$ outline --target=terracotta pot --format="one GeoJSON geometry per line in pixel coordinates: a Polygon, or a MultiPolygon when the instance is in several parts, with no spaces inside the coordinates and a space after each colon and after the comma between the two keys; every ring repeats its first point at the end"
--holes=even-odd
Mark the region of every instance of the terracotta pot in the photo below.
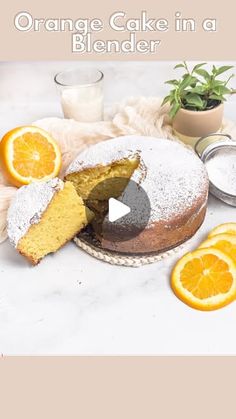
{"type": "Polygon", "coordinates": [[[221,104],[216,107],[210,110],[202,111],[193,111],[182,109],[180,109],[174,118],[173,123],[173,128],[177,136],[183,141],[194,146],[197,139],[201,137],[211,133],[218,132],[221,128],[223,117],[224,106],[225,105],[221,104]]]}

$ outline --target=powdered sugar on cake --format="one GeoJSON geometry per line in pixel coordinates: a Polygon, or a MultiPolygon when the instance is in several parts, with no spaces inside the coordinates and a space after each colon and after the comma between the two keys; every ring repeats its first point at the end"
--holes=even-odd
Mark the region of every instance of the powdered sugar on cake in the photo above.
{"type": "Polygon", "coordinates": [[[7,218],[7,225],[8,235],[11,243],[16,247],[19,241],[27,232],[32,225],[39,223],[42,215],[55,194],[56,193],[64,188],[64,182],[57,178],[43,182],[36,182],[26,186],[21,187],[17,192],[9,208],[7,218]]]}
{"type": "MultiPolygon", "coordinates": [[[[89,148],[82,152],[72,163],[67,170],[66,175],[99,165],[108,165],[116,161],[126,158],[130,158],[139,155],[141,163],[139,168],[133,173],[132,180],[137,181],[141,179],[140,184],[147,194],[149,198],[151,207],[151,213],[149,225],[157,221],[168,221],[174,216],[187,210],[197,201],[199,197],[206,196],[208,189],[208,179],[207,172],[204,165],[192,150],[179,143],[169,140],[149,137],[133,136],[125,136],[103,142],[89,148]],[[140,171],[145,169],[145,176],[140,176],[140,171]]],[[[123,193],[124,198],[128,190],[128,187],[123,193]]]]}

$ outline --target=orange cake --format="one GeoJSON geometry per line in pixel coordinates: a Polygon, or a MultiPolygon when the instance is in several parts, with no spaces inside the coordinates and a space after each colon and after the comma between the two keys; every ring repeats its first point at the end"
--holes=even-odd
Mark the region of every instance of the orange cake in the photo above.
{"type": "Polygon", "coordinates": [[[48,254],[56,251],[68,241],[72,239],[93,217],[92,212],[84,205],[83,201],[78,195],[72,183],[55,178],[44,182],[36,182],[18,189],[15,198],[14,198],[8,211],[7,223],[8,234],[10,241],[16,249],[34,265],[38,263],[42,258],[48,254]]]}
{"type": "MultiPolygon", "coordinates": [[[[96,144],[82,152],[69,167],[66,173],[66,179],[74,184],[78,194],[85,200],[86,205],[90,206],[91,197],[99,204],[103,205],[110,197],[118,198],[122,200],[128,192],[128,185],[130,179],[139,184],[146,193],[150,201],[151,211],[149,221],[144,230],[137,236],[125,241],[120,240],[116,241],[108,240],[100,235],[98,237],[103,248],[125,253],[137,254],[166,251],[182,243],[194,235],[204,220],[207,203],[209,182],[205,166],[192,150],[181,144],[170,140],[138,136],[134,135],[117,138],[96,144]],[[96,196],[92,196],[97,184],[107,179],[116,178],[127,178],[126,184],[121,191],[120,185],[110,190],[102,189],[96,196]]],[[[128,215],[118,221],[120,225],[120,236],[126,228],[136,227],[137,220],[128,215]]]]}

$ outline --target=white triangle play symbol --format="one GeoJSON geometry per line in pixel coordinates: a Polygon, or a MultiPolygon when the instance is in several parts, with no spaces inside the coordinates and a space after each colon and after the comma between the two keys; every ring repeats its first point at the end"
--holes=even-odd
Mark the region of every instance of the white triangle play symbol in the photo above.
{"type": "Polygon", "coordinates": [[[108,218],[110,222],[113,222],[123,217],[129,213],[130,213],[131,209],[126,205],[119,201],[113,198],[110,198],[109,201],[109,209],[108,218]]]}

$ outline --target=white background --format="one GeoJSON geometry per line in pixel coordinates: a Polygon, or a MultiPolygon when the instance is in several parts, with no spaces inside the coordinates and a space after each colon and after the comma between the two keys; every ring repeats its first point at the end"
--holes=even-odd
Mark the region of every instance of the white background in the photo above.
{"type": "MultiPolygon", "coordinates": [[[[0,246],[0,353],[7,354],[236,354],[235,322],[236,316],[236,303],[218,311],[206,313],[193,310],[182,303],[173,294],[169,285],[170,272],[174,264],[186,251],[194,248],[207,234],[211,228],[219,223],[236,220],[236,210],[210,197],[206,221],[196,236],[175,255],[162,262],[136,269],[112,266],[94,259],[77,248],[72,242],[56,254],[46,257],[39,266],[32,268],[15,251],[7,242],[0,246]]],[[[76,64],[63,62],[19,63],[0,63],[0,134],[18,125],[26,124],[43,117],[52,116],[61,116],[59,98],[52,79],[56,72],[76,64]]],[[[121,100],[128,96],[164,96],[168,91],[163,81],[174,77],[172,69],[175,63],[141,62],[100,62],[88,64],[103,70],[105,74],[105,99],[107,104],[121,100]]],[[[225,108],[226,116],[236,122],[236,99],[232,96],[225,108]]],[[[85,62],[76,65],[87,66],[85,62]]]]}

